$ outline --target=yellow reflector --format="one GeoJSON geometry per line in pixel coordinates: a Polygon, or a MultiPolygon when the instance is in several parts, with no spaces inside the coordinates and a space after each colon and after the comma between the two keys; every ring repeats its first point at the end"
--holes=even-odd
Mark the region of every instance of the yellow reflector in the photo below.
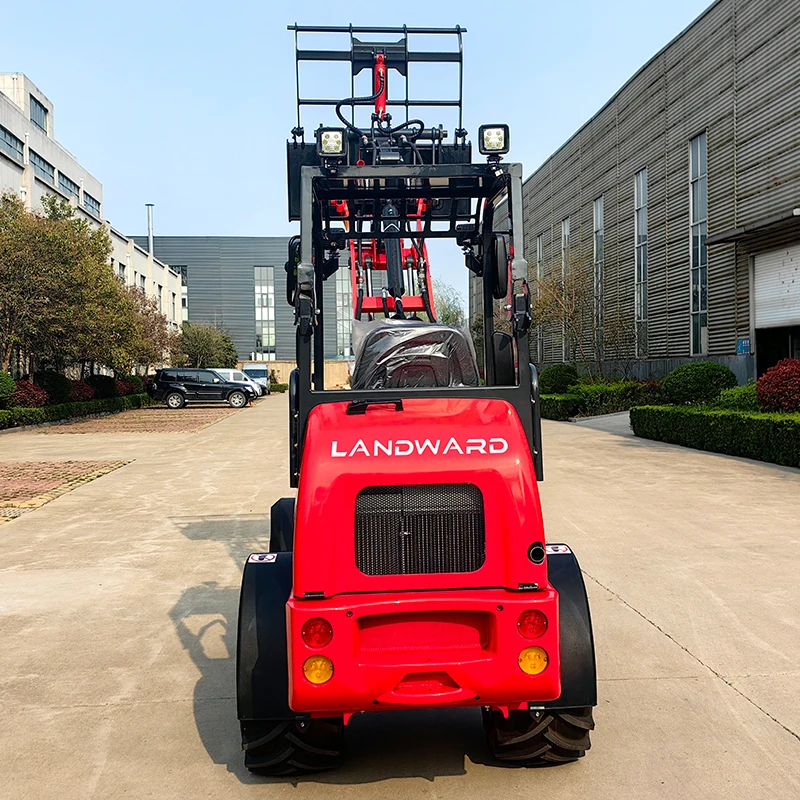
{"type": "Polygon", "coordinates": [[[304,676],[313,684],[323,684],[330,680],[333,674],[333,664],[329,659],[323,656],[312,656],[306,660],[303,666],[304,676]]]}
{"type": "Polygon", "coordinates": [[[540,647],[530,647],[523,650],[518,657],[519,665],[523,672],[530,675],[537,675],[544,671],[548,663],[548,656],[545,650],[540,647]]]}

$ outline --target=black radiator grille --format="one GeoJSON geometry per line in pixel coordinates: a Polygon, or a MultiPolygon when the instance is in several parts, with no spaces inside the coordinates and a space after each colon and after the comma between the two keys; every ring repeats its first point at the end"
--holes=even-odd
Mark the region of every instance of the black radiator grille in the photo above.
{"type": "Polygon", "coordinates": [[[386,575],[472,572],[480,568],[485,560],[485,537],[483,499],[479,489],[469,483],[390,487],[373,487],[362,490],[356,498],[356,559],[358,568],[367,575],[386,575]]]}

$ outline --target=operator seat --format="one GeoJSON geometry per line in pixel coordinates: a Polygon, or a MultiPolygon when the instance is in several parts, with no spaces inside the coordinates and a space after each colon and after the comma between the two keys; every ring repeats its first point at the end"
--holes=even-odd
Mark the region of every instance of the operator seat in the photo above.
{"type": "Polygon", "coordinates": [[[478,368],[472,344],[464,331],[455,327],[415,320],[392,320],[388,322],[371,323],[355,362],[352,381],[352,389],[472,386],[479,386],[478,368]]]}

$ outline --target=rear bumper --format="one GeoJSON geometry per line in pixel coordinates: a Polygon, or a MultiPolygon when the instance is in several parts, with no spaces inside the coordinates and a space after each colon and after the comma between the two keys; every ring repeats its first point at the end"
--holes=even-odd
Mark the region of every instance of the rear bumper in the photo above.
{"type": "Polygon", "coordinates": [[[527,593],[491,590],[361,595],[348,595],[317,601],[289,599],[287,606],[287,628],[289,663],[289,706],[296,712],[337,714],[384,708],[400,708],[491,705],[516,708],[557,699],[561,692],[559,651],[558,596],[554,589],[527,593]],[[323,648],[311,648],[302,641],[303,624],[317,616],[329,621],[333,631],[332,641],[323,648]],[[313,655],[325,655],[334,665],[333,677],[326,684],[314,685],[304,677],[303,663],[313,655]],[[535,641],[523,637],[516,626],[521,612],[536,609],[545,613],[549,628],[535,641]],[[519,666],[519,652],[532,645],[545,649],[549,661],[543,672],[534,676],[524,673],[519,666]]]}

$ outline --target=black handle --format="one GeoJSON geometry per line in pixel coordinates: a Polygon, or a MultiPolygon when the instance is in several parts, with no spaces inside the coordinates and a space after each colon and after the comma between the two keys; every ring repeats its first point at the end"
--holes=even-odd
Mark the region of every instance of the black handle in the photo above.
{"type": "Polygon", "coordinates": [[[375,399],[353,400],[348,406],[346,411],[347,415],[361,415],[366,414],[368,407],[378,405],[393,405],[396,411],[403,411],[403,401],[399,398],[375,399]]]}

